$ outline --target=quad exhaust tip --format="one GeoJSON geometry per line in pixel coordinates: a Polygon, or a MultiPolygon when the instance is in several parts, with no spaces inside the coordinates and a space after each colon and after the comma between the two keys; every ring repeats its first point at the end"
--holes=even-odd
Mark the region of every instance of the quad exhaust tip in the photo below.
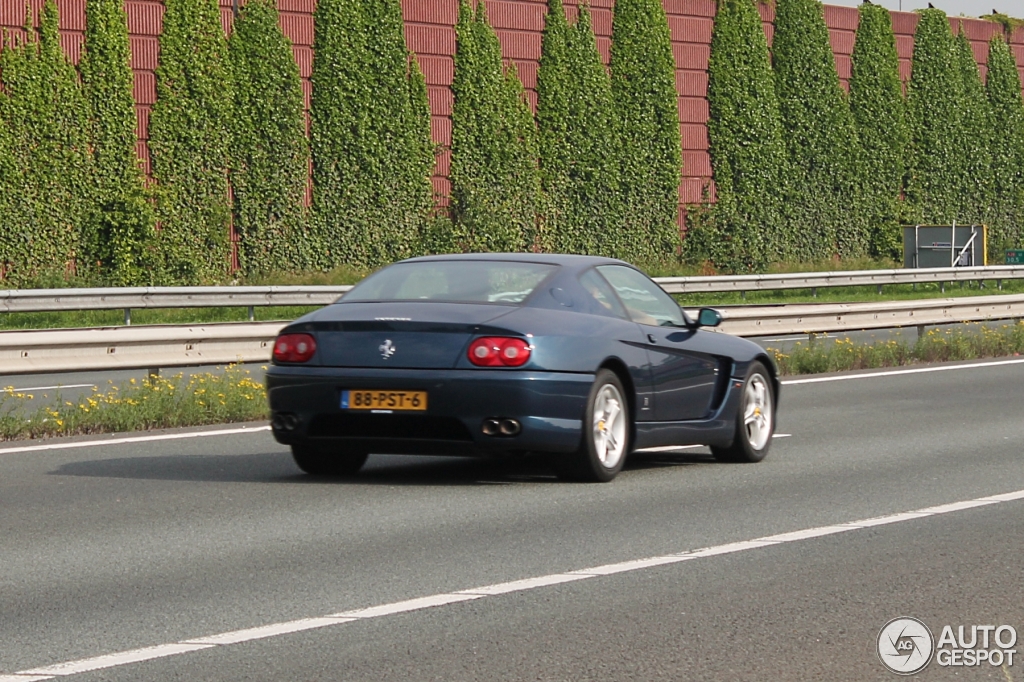
{"type": "Polygon", "coordinates": [[[275,413],[272,417],[271,424],[274,430],[290,431],[294,431],[298,425],[299,421],[298,417],[294,414],[288,413],[275,413]]]}
{"type": "Polygon", "coordinates": [[[482,431],[485,435],[493,437],[496,436],[504,436],[509,437],[518,435],[521,431],[521,425],[517,420],[509,418],[488,418],[483,421],[482,426],[482,431]]]}

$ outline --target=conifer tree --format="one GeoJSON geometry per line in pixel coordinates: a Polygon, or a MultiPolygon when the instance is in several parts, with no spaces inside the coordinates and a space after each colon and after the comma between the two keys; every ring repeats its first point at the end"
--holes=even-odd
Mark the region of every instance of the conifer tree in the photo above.
{"type": "Polygon", "coordinates": [[[513,67],[503,68],[500,44],[488,21],[484,4],[474,7],[469,0],[462,0],[456,33],[457,43],[453,92],[451,181],[452,185],[453,248],[464,251],[518,251],[533,247],[537,238],[536,222],[540,188],[535,122],[524,97],[523,88],[513,67]]]}
{"type": "Polygon", "coordinates": [[[908,86],[908,108],[911,136],[909,175],[906,188],[906,198],[913,220],[949,225],[953,220],[963,221],[960,211],[963,176],[966,171],[963,156],[958,146],[958,135],[950,133],[961,129],[960,108],[964,92],[961,71],[958,67],[956,43],[944,12],[937,9],[921,10],[915,38],[911,79],[908,86]]]}
{"type": "Polygon", "coordinates": [[[538,79],[538,118],[541,170],[548,210],[547,227],[552,237],[552,249],[562,252],[598,254],[609,256],[623,255],[617,240],[621,233],[622,212],[618,199],[618,152],[615,135],[610,78],[597,49],[589,9],[582,6],[576,26],[567,25],[560,0],[551,0],[538,79]]]}
{"type": "Polygon", "coordinates": [[[679,247],[678,208],[678,191],[682,168],[678,97],[675,87],[675,64],[667,18],[661,0],[617,0],[615,7],[611,56],[612,90],[616,108],[621,165],[619,183],[624,205],[625,247],[623,255],[633,260],[655,262],[675,257],[679,247]]]}
{"type": "Polygon", "coordinates": [[[780,114],[767,45],[758,11],[751,0],[721,0],[712,35],[708,92],[710,114],[708,130],[717,201],[714,206],[690,211],[683,255],[692,262],[711,261],[715,266],[741,271],[760,268],[781,256],[791,238],[782,218],[787,159],[780,114]]]}
{"type": "Polygon", "coordinates": [[[326,259],[321,265],[330,268],[345,264],[373,267],[413,255],[432,207],[430,176],[433,165],[432,146],[423,122],[427,104],[425,87],[405,45],[399,0],[323,0],[317,5],[312,109],[313,225],[326,259]]]}
{"type": "Polygon", "coordinates": [[[60,45],[58,8],[54,0],[49,0],[41,10],[38,38],[34,38],[30,17],[27,31],[30,36],[26,44],[0,52],[4,89],[2,118],[7,129],[3,137],[9,152],[5,160],[7,181],[3,188],[7,214],[0,219],[0,264],[6,269],[5,278],[14,283],[30,282],[41,277],[62,278],[74,267],[81,225],[88,217],[92,197],[85,103],[75,69],[67,60],[60,45]]]}
{"type": "Polygon", "coordinates": [[[230,210],[228,188],[228,171],[232,98],[227,67],[227,42],[222,28],[218,0],[166,0],[159,66],[157,70],[157,100],[150,115],[149,138],[154,176],[158,183],[160,196],[159,215],[161,223],[156,242],[161,263],[159,278],[166,283],[195,284],[223,279],[229,267],[229,232],[230,210]]]}
{"type": "Polygon", "coordinates": [[[95,205],[82,241],[82,262],[89,268],[97,267],[104,280],[117,285],[138,285],[147,283],[147,247],[151,246],[155,216],[146,198],[143,177],[136,149],[136,116],[126,14],[119,0],[87,0],[85,43],[80,67],[89,116],[89,134],[92,147],[95,205]]]}
{"type": "Polygon", "coordinates": [[[909,137],[894,34],[889,11],[882,6],[864,3],[859,6],[860,17],[852,58],[852,73],[850,81],[850,106],[856,122],[861,149],[859,176],[862,188],[870,243],[870,252],[872,256],[895,259],[899,258],[901,246],[901,194],[905,172],[905,159],[909,137]]]}
{"type": "Polygon", "coordinates": [[[229,41],[234,100],[232,123],[231,178],[234,201],[234,225],[238,240],[238,258],[241,271],[246,275],[301,269],[308,266],[309,239],[306,234],[305,200],[308,180],[309,158],[300,76],[289,42],[279,27],[277,10],[273,0],[250,0],[236,18],[233,33],[229,41]]]}
{"type": "Polygon", "coordinates": [[[989,247],[992,254],[999,254],[1006,249],[1024,247],[1024,100],[1021,93],[1021,81],[1013,53],[1001,36],[995,36],[990,43],[986,87],[991,109],[994,135],[991,144],[993,183],[993,197],[989,237],[989,247]]]}
{"type": "Polygon", "coordinates": [[[865,253],[867,246],[866,225],[860,210],[855,179],[856,135],[853,118],[839,81],[821,3],[816,0],[778,0],[774,38],[772,46],[776,88],[790,157],[790,180],[788,184],[797,234],[788,257],[802,259],[859,256],[865,253]]]}

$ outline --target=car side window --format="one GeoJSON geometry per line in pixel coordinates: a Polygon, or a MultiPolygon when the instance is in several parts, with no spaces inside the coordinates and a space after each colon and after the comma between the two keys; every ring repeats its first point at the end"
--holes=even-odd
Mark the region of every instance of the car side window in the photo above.
{"type": "Polygon", "coordinates": [[[614,292],[605,279],[594,270],[590,269],[580,275],[579,280],[583,286],[603,310],[623,319],[630,319],[616,296],[614,292]]]}
{"type": "Polygon", "coordinates": [[[613,265],[609,265],[596,268],[614,289],[625,306],[630,318],[637,323],[653,326],[684,326],[685,322],[682,311],[673,299],[655,283],[643,274],[629,267],[613,265]]]}

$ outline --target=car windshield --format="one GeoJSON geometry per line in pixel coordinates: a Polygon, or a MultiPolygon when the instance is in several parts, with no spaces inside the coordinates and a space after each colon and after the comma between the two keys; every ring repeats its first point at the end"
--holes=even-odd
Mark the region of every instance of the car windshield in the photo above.
{"type": "Polygon", "coordinates": [[[492,303],[512,305],[522,303],[544,279],[559,266],[554,265],[513,261],[455,260],[435,260],[394,264],[376,273],[357,285],[342,298],[343,302],[374,301],[422,300],[444,302],[492,303]]]}

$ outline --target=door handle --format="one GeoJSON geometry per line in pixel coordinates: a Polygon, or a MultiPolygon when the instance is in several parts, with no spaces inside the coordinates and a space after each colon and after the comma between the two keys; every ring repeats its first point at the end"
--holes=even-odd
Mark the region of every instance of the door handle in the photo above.
{"type": "Polygon", "coordinates": [[[655,344],[657,343],[657,338],[652,334],[648,334],[647,336],[650,343],[655,344]]]}

